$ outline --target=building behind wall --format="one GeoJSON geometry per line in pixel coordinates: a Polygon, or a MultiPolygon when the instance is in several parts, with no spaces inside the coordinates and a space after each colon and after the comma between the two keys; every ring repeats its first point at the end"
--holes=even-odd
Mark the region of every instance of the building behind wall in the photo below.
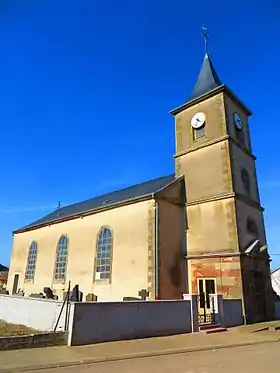
{"type": "Polygon", "coordinates": [[[125,297],[138,297],[141,290],[145,291],[150,299],[181,299],[184,292],[204,294],[219,293],[225,297],[242,299],[244,315],[249,323],[273,317],[273,308],[269,256],[267,251],[263,212],[260,201],[255,164],[256,157],[252,153],[249,125],[250,110],[228,87],[221,82],[207,52],[194,90],[186,102],[171,112],[175,120],[176,136],[175,174],[167,176],[86,201],[61,208],[33,223],[14,232],[14,240],[8,286],[12,293],[20,287],[28,294],[41,291],[45,287],[50,287],[61,298],[69,282],[79,285],[84,294],[95,294],[98,300],[121,300],[125,297]]]}
{"type": "Polygon", "coordinates": [[[0,264],[0,290],[6,290],[8,277],[9,268],[0,264]]]}
{"type": "Polygon", "coordinates": [[[279,298],[280,296],[280,268],[278,268],[271,272],[271,274],[272,286],[274,291],[279,298]]]}

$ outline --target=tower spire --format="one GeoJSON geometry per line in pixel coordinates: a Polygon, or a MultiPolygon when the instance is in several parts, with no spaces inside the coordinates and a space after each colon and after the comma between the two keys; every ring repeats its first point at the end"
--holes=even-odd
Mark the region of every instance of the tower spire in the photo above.
{"type": "Polygon", "coordinates": [[[190,96],[187,101],[195,99],[205,94],[222,85],[222,84],[216,72],[208,53],[208,43],[209,39],[208,34],[208,29],[202,26],[202,34],[204,38],[205,54],[203,63],[194,88],[190,96]]]}

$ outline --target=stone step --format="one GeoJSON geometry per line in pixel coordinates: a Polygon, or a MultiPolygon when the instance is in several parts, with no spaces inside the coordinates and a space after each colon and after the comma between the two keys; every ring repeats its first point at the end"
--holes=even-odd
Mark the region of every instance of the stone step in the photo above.
{"type": "Polygon", "coordinates": [[[203,331],[201,331],[207,334],[218,333],[222,332],[226,332],[227,330],[227,329],[223,327],[220,327],[216,328],[210,329],[203,331]]]}
{"type": "Polygon", "coordinates": [[[199,329],[201,330],[205,330],[210,329],[221,325],[213,323],[200,323],[199,325],[199,329]]]}
{"type": "Polygon", "coordinates": [[[227,329],[223,327],[219,324],[207,323],[202,323],[204,324],[200,324],[199,327],[200,332],[203,332],[207,334],[214,333],[222,332],[227,331],[227,329]]]}

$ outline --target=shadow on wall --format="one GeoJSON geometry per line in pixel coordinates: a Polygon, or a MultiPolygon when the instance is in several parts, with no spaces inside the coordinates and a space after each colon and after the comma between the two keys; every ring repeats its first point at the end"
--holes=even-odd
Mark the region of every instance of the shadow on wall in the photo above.
{"type": "Polygon", "coordinates": [[[182,275],[181,270],[182,260],[182,256],[179,252],[179,254],[175,254],[174,258],[174,262],[170,269],[170,275],[171,283],[172,283],[174,287],[180,287],[182,282],[182,275]]]}

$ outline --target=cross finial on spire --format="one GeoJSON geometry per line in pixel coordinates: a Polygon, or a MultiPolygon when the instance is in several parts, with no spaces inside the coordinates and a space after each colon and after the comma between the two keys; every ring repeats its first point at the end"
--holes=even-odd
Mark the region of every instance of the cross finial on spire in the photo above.
{"type": "Polygon", "coordinates": [[[208,43],[209,39],[208,34],[208,29],[206,27],[202,27],[202,34],[204,38],[205,52],[206,53],[208,53],[208,43]]]}

